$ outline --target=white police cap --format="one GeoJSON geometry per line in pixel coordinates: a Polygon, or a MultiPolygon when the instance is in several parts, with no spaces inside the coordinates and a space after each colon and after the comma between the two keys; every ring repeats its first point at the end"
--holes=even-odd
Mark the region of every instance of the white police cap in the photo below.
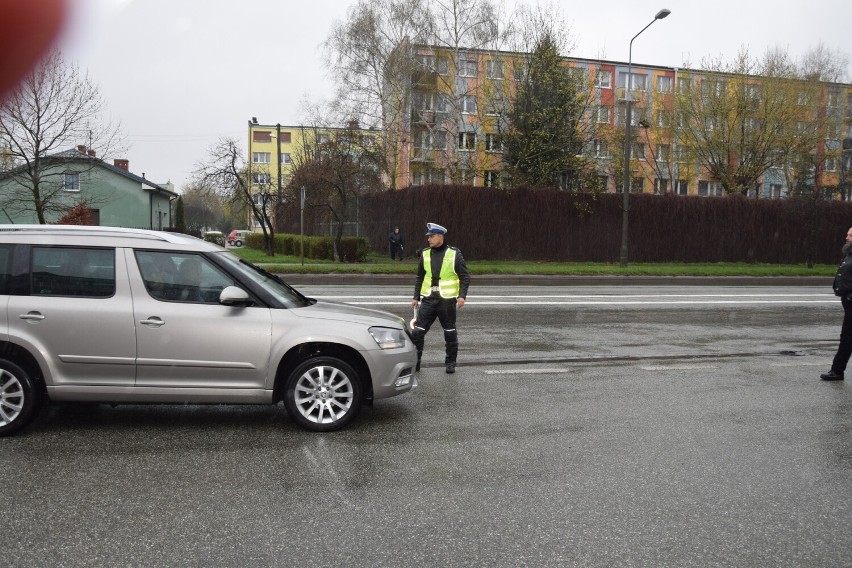
{"type": "Polygon", "coordinates": [[[447,229],[440,225],[433,223],[427,223],[427,230],[426,235],[435,234],[439,234],[443,235],[447,233],[447,229]]]}

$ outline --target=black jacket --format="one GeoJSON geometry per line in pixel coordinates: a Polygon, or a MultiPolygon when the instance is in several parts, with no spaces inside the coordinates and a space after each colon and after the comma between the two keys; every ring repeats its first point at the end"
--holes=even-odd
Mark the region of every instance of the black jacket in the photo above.
{"type": "Polygon", "coordinates": [[[839,265],[833,284],[834,293],[837,296],[845,297],[852,293],[852,250],[850,253],[843,257],[839,265]]]}
{"type": "MultiPolygon", "coordinates": [[[[432,249],[432,257],[431,266],[433,274],[429,275],[433,286],[438,284],[440,271],[445,252],[449,248],[453,248],[456,252],[454,267],[455,271],[459,278],[460,282],[460,288],[459,297],[466,298],[470,282],[470,275],[461,251],[455,247],[451,247],[445,243],[440,247],[432,249]]],[[[414,299],[420,298],[420,291],[423,281],[427,276],[424,265],[422,251],[421,251],[415,284],[414,293],[414,299]]]]}

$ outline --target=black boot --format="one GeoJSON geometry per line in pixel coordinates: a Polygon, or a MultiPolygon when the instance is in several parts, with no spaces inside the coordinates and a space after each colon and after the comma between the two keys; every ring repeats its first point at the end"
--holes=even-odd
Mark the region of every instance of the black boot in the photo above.
{"type": "Polygon", "coordinates": [[[833,369],[832,368],[829,372],[821,374],[820,377],[822,380],[829,381],[839,381],[844,380],[844,372],[838,372],[833,369]]]}
{"type": "Polygon", "coordinates": [[[458,349],[458,341],[454,342],[446,342],[446,355],[445,359],[446,371],[447,374],[451,374],[455,373],[456,365],[456,361],[458,349]]]}

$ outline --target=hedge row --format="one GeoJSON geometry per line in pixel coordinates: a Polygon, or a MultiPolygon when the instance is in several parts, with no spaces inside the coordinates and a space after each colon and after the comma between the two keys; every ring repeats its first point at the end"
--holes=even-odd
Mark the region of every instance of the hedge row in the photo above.
{"type": "MultiPolygon", "coordinates": [[[[334,238],[327,236],[305,236],[276,233],[274,240],[274,251],[278,254],[300,256],[302,252],[302,238],[304,238],[304,258],[320,260],[334,260],[334,238]]],[[[370,249],[370,245],[366,238],[360,237],[342,237],[340,255],[343,262],[365,262],[370,249]]],[[[246,246],[263,250],[265,246],[263,233],[253,232],[246,236],[246,246]]]]}
{"type": "MultiPolygon", "coordinates": [[[[448,227],[447,241],[460,247],[466,258],[482,260],[528,260],[580,262],[618,262],[620,254],[623,201],[622,194],[576,195],[556,190],[520,188],[507,190],[461,186],[425,186],[366,196],[359,202],[360,234],[367,235],[374,250],[387,251],[389,233],[398,225],[405,239],[407,254],[425,245],[424,235],[426,222],[435,222],[448,227]]],[[[722,197],[630,195],[628,257],[631,262],[701,262],[836,263],[846,232],[852,224],[852,203],[803,199],[753,199],[737,195],[722,197]]]]}

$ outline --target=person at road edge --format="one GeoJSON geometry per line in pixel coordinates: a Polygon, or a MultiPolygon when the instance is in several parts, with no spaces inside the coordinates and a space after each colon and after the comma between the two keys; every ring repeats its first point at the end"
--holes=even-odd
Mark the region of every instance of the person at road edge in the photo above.
{"type": "Polygon", "coordinates": [[[842,249],[843,258],[840,263],[833,284],[834,294],[840,297],[844,313],[838,349],[833,360],[831,368],[828,372],[820,375],[821,380],[831,381],[844,380],[845,369],[852,353],[852,228],[850,228],[846,235],[845,243],[842,249]]]}
{"type": "Polygon", "coordinates": [[[445,358],[446,373],[451,374],[455,372],[458,352],[458,338],[456,326],[456,312],[464,306],[470,282],[470,276],[460,249],[445,244],[446,227],[433,223],[427,223],[427,231],[426,235],[429,246],[423,249],[419,261],[412,305],[416,308],[420,304],[412,331],[412,338],[417,350],[417,371],[420,367],[425,336],[437,317],[443,329],[446,353],[445,358]]]}

